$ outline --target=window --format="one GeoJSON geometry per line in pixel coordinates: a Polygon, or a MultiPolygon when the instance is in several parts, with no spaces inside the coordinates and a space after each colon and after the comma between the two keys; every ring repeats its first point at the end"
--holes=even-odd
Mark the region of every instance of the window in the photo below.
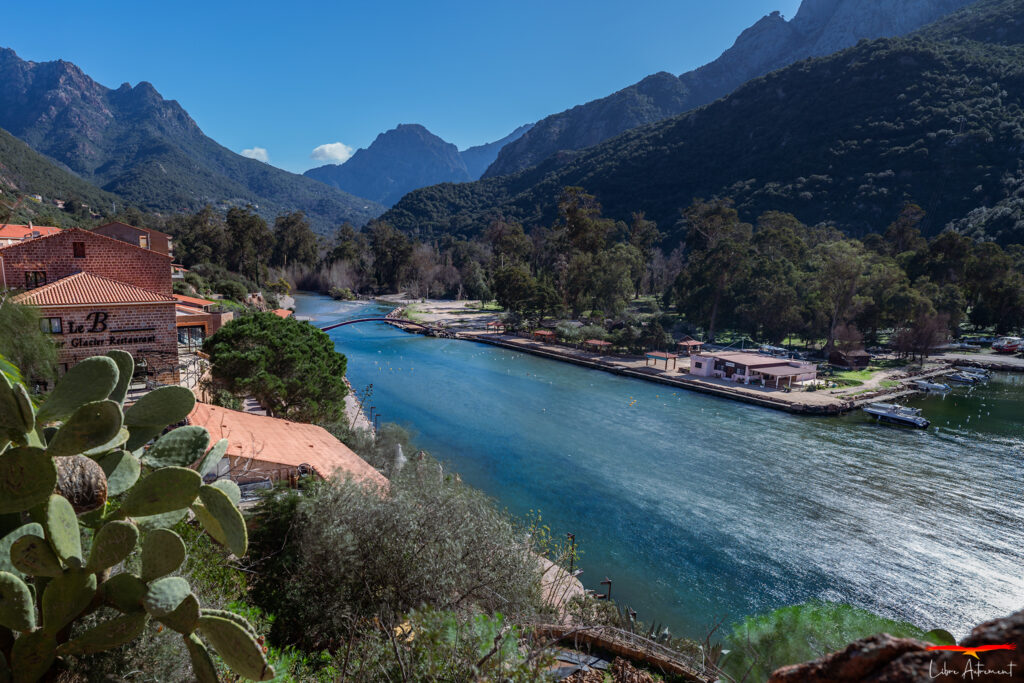
{"type": "Polygon", "coordinates": [[[85,258],[85,242],[73,242],[73,254],[74,258],[85,258]]]}
{"type": "Polygon", "coordinates": [[[40,319],[40,328],[44,333],[57,334],[62,334],[62,319],[58,317],[51,317],[49,318],[44,318],[40,319]]]}
{"type": "Polygon", "coordinates": [[[149,249],[149,236],[144,234],[139,236],[139,246],[145,249],[149,249]]]}
{"type": "Polygon", "coordinates": [[[703,365],[702,362],[695,362],[695,368],[700,369],[704,366],[703,365]]]}
{"type": "Polygon", "coordinates": [[[25,275],[26,289],[30,289],[41,286],[46,284],[46,271],[26,271],[25,275]]]}

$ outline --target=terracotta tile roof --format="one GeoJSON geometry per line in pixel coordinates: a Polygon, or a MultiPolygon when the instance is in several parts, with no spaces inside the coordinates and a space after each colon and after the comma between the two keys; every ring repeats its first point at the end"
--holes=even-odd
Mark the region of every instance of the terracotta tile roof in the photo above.
{"type": "Polygon", "coordinates": [[[276,315],[282,318],[287,318],[293,316],[293,311],[286,309],[274,309],[272,312],[276,315]]]}
{"type": "Polygon", "coordinates": [[[45,236],[60,233],[61,229],[56,227],[48,226],[32,226],[12,224],[0,224],[0,239],[15,239],[22,240],[34,232],[38,232],[40,236],[45,236]]]}
{"type": "Polygon", "coordinates": [[[350,476],[355,480],[386,487],[389,481],[374,468],[321,427],[227,409],[198,402],[188,418],[190,424],[204,427],[211,433],[211,443],[223,438],[228,438],[227,456],[248,458],[293,467],[307,464],[325,479],[336,473],[340,476],[350,476]]]}
{"type": "Polygon", "coordinates": [[[194,306],[204,306],[217,304],[217,302],[189,296],[177,294],[173,297],[180,302],[186,304],[190,304],[194,306]]]}
{"type": "Polygon", "coordinates": [[[20,294],[12,298],[15,303],[36,306],[50,306],[96,304],[136,304],[174,302],[172,297],[147,290],[121,282],[89,273],[83,272],[65,277],[43,286],[20,294]]]}

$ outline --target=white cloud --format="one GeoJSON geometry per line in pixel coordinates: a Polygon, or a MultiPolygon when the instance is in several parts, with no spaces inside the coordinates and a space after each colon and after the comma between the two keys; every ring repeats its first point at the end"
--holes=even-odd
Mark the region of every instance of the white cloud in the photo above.
{"type": "Polygon", "coordinates": [[[242,150],[241,154],[245,157],[268,163],[269,161],[268,153],[266,149],[261,147],[255,147],[242,150]]]}
{"type": "Polygon", "coordinates": [[[353,154],[355,150],[351,147],[340,142],[335,142],[321,145],[315,148],[310,155],[312,159],[332,162],[340,164],[348,160],[353,154]]]}

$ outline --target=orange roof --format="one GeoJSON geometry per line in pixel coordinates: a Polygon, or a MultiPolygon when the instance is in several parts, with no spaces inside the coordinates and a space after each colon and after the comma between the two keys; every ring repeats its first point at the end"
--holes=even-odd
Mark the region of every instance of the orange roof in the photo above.
{"type": "Polygon", "coordinates": [[[276,315],[282,318],[287,318],[293,316],[293,311],[285,309],[274,309],[272,312],[276,315]]]}
{"type": "Polygon", "coordinates": [[[309,465],[322,477],[327,478],[336,473],[340,476],[350,476],[355,480],[386,487],[389,481],[365,461],[321,427],[227,409],[198,402],[188,418],[190,424],[205,427],[211,435],[211,441],[215,442],[222,438],[228,439],[227,456],[246,458],[294,467],[309,465]]]}
{"type": "Polygon", "coordinates": [[[130,228],[140,232],[157,234],[166,237],[170,237],[168,234],[154,229],[140,227],[118,221],[108,223],[96,227],[92,231],[96,231],[113,226],[121,226],[130,228]]]}
{"type": "Polygon", "coordinates": [[[596,339],[589,339],[584,342],[584,344],[594,346],[613,346],[610,342],[605,341],[596,339]]]}
{"type": "Polygon", "coordinates": [[[40,236],[44,236],[58,233],[62,230],[56,227],[48,226],[32,226],[12,224],[0,224],[0,238],[5,239],[16,239],[21,240],[26,238],[34,232],[38,232],[40,236]]]}
{"type": "Polygon", "coordinates": [[[199,306],[214,305],[218,302],[177,294],[173,294],[175,299],[185,304],[190,304],[194,306],[199,306]]]}
{"type": "Polygon", "coordinates": [[[140,304],[174,302],[172,297],[147,290],[111,279],[85,272],[80,272],[18,295],[13,298],[14,303],[36,306],[84,305],[103,304],[140,304]]]}

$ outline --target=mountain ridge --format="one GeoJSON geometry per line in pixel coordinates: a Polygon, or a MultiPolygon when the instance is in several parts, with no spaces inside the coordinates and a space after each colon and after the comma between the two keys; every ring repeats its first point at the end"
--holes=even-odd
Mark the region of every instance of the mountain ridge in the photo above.
{"type": "Polygon", "coordinates": [[[329,164],[305,171],[304,176],[356,195],[366,197],[387,206],[391,206],[410,191],[442,182],[467,182],[478,179],[483,172],[494,160],[503,146],[516,139],[529,130],[532,124],[524,124],[500,140],[459,151],[456,146],[437,136],[420,124],[400,124],[394,128],[379,134],[369,147],[359,149],[351,158],[340,164],[329,164]]]}
{"type": "Polygon", "coordinates": [[[12,49],[0,49],[0,126],[30,145],[33,149],[63,164],[85,180],[120,196],[124,201],[150,211],[194,210],[208,203],[222,206],[254,204],[267,218],[284,211],[304,210],[316,228],[324,233],[347,221],[360,225],[382,212],[383,206],[237,154],[208,138],[177,101],[164,99],[152,84],[144,80],[133,87],[126,83],[113,90],[96,82],[75,64],[62,60],[38,62],[22,61],[12,49]]]}
{"type": "MultiPolygon", "coordinates": [[[[1001,241],[1024,240],[1024,47],[968,42],[934,42],[917,37],[866,41],[832,56],[806,60],[748,82],[732,94],[702,108],[626,132],[585,150],[561,154],[519,173],[460,185],[444,185],[413,191],[380,219],[419,235],[476,234],[496,218],[521,221],[528,228],[552,222],[557,195],[563,187],[577,185],[596,195],[609,217],[627,221],[633,211],[644,211],[674,240],[679,240],[678,213],[697,197],[730,197],[748,221],[764,210],[789,211],[809,225],[827,221],[855,236],[883,228],[908,200],[921,204],[929,212],[922,226],[931,235],[951,224],[966,232],[1001,241]]],[[[981,0],[988,11],[1002,17],[992,25],[1007,26],[1024,18],[1014,0],[981,0]]]]}
{"type": "Polygon", "coordinates": [[[709,103],[726,95],[747,81],[806,58],[825,55],[855,44],[858,40],[903,35],[968,4],[971,0],[803,0],[794,18],[788,22],[776,10],[742,31],[732,46],[710,63],[679,76],[676,83],[665,79],[665,71],[650,76],[613,94],[541,119],[528,133],[503,148],[495,161],[482,177],[489,178],[524,170],[558,152],[582,149],[599,143],[629,129],[667,118],[709,103]],[[657,92],[639,87],[654,76],[661,76],[657,92]]]}

